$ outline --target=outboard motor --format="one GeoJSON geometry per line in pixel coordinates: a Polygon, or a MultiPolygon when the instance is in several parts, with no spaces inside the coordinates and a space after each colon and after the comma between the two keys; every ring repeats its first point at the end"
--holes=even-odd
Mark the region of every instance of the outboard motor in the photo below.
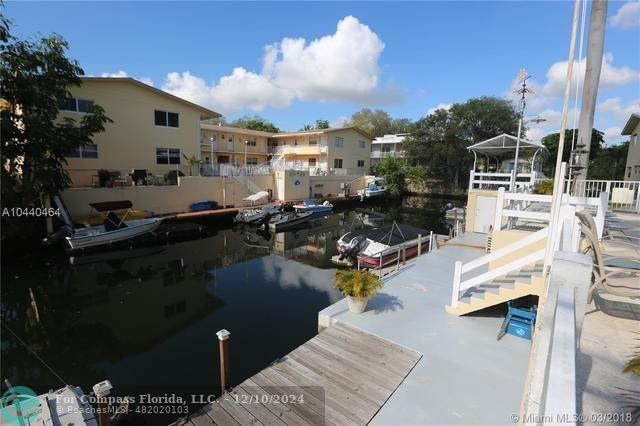
{"type": "Polygon", "coordinates": [[[73,231],[70,226],[65,224],[54,232],[49,234],[42,239],[42,243],[47,246],[50,246],[55,244],[62,240],[66,237],[72,235],[73,231]]]}
{"type": "Polygon", "coordinates": [[[342,260],[347,257],[354,257],[363,249],[366,244],[367,238],[362,235],[358,235],[351,239],[347,244],[343,246],[345,251],[340,255],[339,260],[342,260]]]}

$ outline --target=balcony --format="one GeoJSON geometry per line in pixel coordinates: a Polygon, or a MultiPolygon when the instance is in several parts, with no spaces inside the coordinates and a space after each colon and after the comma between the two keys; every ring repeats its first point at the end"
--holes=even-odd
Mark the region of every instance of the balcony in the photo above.
{"type": "Polygon", "coordinates": [[[372,151],[371,154],[371,158],[378,159],[392,157],[403,157],[405,152],[401,151],[394,151],[388,152],[376,151],[372,151]]]}
{"type": "MultiPolygon", "coordinates": [[[[212,146],[211,142],[201,141],[200,145],[201,151],[211,152],[213,146],[213,152],[227,152],[244,154],[245,150],[245,146],[236,145],[232,142],[221,143],[219,142],[214,142],[212,146]]],[[[267,146],[261,145],[257,145],[255,146],[246,146],[246,154],[268,154],[267,146]]]]}
{"type": "Polygon", "coordinates": [[[327,153],[327,146],[321,145],[299,145],[295,146],[291,145],[281,145],[279,146],[273,146],[269,147],[269,153],[275,154],[278,153],[286,155],[318,155],[322,153],[327,153]]]}

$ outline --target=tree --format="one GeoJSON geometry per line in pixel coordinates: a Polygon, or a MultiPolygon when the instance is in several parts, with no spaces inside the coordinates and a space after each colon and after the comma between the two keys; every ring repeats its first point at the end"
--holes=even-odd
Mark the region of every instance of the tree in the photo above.
{"type": "Polygon", "coordinates": [[[588,174],[588,179],[601,180],[623,180],[625,172],[627,154],[629,146],[629,140],[616,145],[600,148],[595,156],[591,156],[588,174]]]}
{"type": "Polygon", "coordinates": [[[406,162],[402,159],[394,157],[386,157],[377,167],[377,173],[384,177],[385,181],[385,186],[387,190],[387,194],[392,197],[396,197],[400,196],[405,192],[406,186],[405,180],[406,178],[406,162]]]}
{"type": "MultiPolygon", "coordinates": [[[[541,139],[542,144],[547,148],[548,154],[543,165],[543,172],[548,176],[554,176],[554,173],[559,141],[560,137],[560,132],[547,135],[541,139]]],[[[590,152],[590,158],[593,159],[598,156],[604,142],[604,134],[598,130],[594,128],[592,132],[590,152]]],[[[562,161],[569,163],[574,129],[565,129],[565,135],[562,161]]],[[[577,129],[575,129],[576,135],[577,136],[577,129]]]]}
{"type": "Polygon", "coordinates": [[[403,146],[411,165],[423,167],[429,177],[443,181],[450,189],[455,190],[466,188],[466,178],[473,163],[473,157],[467,150],[468,146],[503,133],[516,135],[518,126],[518,116],[512,102],[492,97],[471,98],[464,103],[455,104],[448,110],[442,108],[414,123],[413,130],[403,146]]]}
{"type": "Polygon", "coordinates": [[[58,104],[71,96],[69,88],[80,85],[83,71],[77,62],[66,57],[68,43],[58,35],[52,35],[36,40],[19,40],[10,34],[10,22],[0,14],[0,80],[2,87],[0,103],[0,123],[2,151],[2,193],[5,204],[23,207],[40,205],[43,195],[52,195],[69,186],[71,180],[65,168],[67,163],[65,157],[82,145],[92,142],[93,135],[104,130],[104,125],[111,121],[100,106],[94,104],[88,113],[78,120],[69,117],[59,118],[58,104]]]}
{"type": "Polygon", "coordinates": [[[183,152],[183,156],[185,160],[185,162],[189,169],[189,176],[192,176],[192,168],[195,166],[199,168],[200,165],[203,164],[203,161],[197,158],[195,154],[189,157],[185,154],[183,152]]]}
{"type": "Polygon", "coordinates": [[[257,115],[252,116],[246,116],[237,119],[233,121],[230,125],[234,127],[244,128],[245,129],[275,133],[279,132],[279,128],[277,128],[274,124],[263,118],[257,115]]]}
{"type": "Polygon", "coordinates": [[[304,125],[302,129],[301,130],[305,131],[317,129],[326,129],[330,128],[330,124],[328,120],[320,119],[319,119],[315,121],[315,124],[310,124],[304,125]]]}
{"type": "Polygon", "coordinates": [[[380,137],[386,134],[407,133],[411,131],[412,121],[406,118],[394,119],[385,111],[380,109],[372,110],[368,108],[364,108],[353,114],[348,124],[360,127],[374,137],[380,137]]]}

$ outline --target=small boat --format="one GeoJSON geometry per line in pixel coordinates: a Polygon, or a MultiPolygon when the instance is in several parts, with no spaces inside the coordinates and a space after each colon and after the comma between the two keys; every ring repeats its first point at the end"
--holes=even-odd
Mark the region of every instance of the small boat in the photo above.
{"type": "Polygon", "coordinates": [[[356,258],[361,266],[377,268],[397,260],[397,248],[404,246],[406,260],[418,254],[418,235],[422,235],[421,246],[421,251],[425,253],[428,249],[428,231],[405,224],[399,224],[395,223],[357,232],[350,232],[343,235],[337,242],[337,249],[340,254],[340,259],[347,257],[356,258]]]}
{"type": "Polygon", "coordinates": [[[102,225],[88,226],[81,228],[73,228],[73,220],[61,198],[56,195],[53,200],[59,208],[65,224],[64,228],[68,233],[65,239],[70,248],[74,250],[110,244],[121,241],[127,241],[144,234],[152,232],[157,229],[162,221],[162,218],[148,218],[127,220],[127,213],[120,219],[113,211],[131,209],[132,205],[130,200],[93,203],[88,204],[105,217],[102,225]]]}
{"type": "Polygon", "coordinates": [[[269,220],[281,210],[281,205],[273,203],[260,208],[248,208],[240,210],[234,218],[235,222],[259,226],[265,223],[269,222],[269,220]]]}
{"type": "Polygon", "coordinates": [[[373,182],[369,184],[366,188],[358,191],[357,193],[360,197],[362,201],[367,198],[372,198],[382,196],[385,194],[386,190],[382,184],[383,180],[379,178],[373,182]]]}
{"type": "Polygon", "coordinates": [[[451,203],[447,203],[441,210],[444,214],[447,219],[463,219],[465,215],[465,208],[463,207],[456,207],[451,203]]]}
{"type": "Polygon", "coordinates": [[[305,223],[309,221],[313,215],[313,212],[300,212],[302,213],[294,212],[288,213],[280,213],[272,217],[269,223],[269,228],[273,231],[277,232],[292,228],[300,225],[305,223]]]}
{"type": "Polygon", "coordinates": [[[201,201],[196,201],[190,204],[189,208],[191,212],[204,211],[213,210],[217,210],[221,208],[216,201],[206,200],[199,200],[201,201]]]}
{"type": "Polygon", "coordinates": [[[307,199],[300,203],[293,206],[296,212],[311,212],[315,214],[328,213],[332,211],[334,206],[329,201],[325,201],[321,204],[317,204],[313,199],[307,199]]]}

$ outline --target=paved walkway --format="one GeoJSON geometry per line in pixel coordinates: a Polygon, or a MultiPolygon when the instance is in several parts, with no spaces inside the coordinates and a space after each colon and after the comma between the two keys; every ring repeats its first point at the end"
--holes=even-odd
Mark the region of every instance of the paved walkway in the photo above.
{"type": "Polygon", "coordinates": [[[319,322],[340,321],[422,353],[422,358],[374,418],[372,424],[392,425],[407,424],[459,424],[510,425],[512,414],[518,413],[527,371],[530,342],[508,335],[499,341],[495,340],[502,321],[502,313],[458,317],[445,312],[445,304],[450,303],[454,264],[457,259],[465,262],[484,255],[484,250],[466,247],[446,245],[440,249],[420,257],[410,266],[385,280],[383,292],[370,302],[366,312],[358,315],[350,313],[344,299],[320,312],[319,322]]]}

